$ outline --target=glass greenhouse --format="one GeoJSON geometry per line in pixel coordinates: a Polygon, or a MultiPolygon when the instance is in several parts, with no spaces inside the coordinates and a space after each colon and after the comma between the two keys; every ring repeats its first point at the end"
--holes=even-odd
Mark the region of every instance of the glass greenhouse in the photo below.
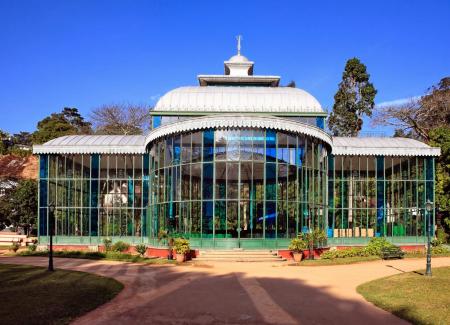
{"type": "Polygon", "coordinates": [[[285,248],[293,237],[317,227],[327,232],[329,244],[361,244],[373,237],[384,236],[397,243],[424,243],[426,232],[425,201],[434,201],[434,159],[441,151],[414,140],[402,138],[332,138],[325,130],[324,121],[327,114],[313,96],[301,89],[279,86],[279,76],[253,76],[253,62],[239,54],[225,61],[225,75],[199,75],[199,86],[177,88],[164,95],[151,113],[152,128],[147,135],[113,136],[95,135],[62,137],[34,147],[34,153],[40,156],[39,189],[39,235],[41,242],[46,242],[49,231],[49,205],[55,205],[55,219],[53,231],[59,244],[97,245],[105,238],[158,246],[158,234],[162,229],[174,235],[189,238],[193,247],[214,248],[285,248]]]}

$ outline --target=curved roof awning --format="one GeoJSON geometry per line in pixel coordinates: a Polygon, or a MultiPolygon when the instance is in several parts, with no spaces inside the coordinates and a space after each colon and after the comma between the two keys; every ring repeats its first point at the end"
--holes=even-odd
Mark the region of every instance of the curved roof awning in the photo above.
{"type": "Polygon", "coordinates": [[[362,156],[440,156],[440,148],[431,147],[426,144],[416,140],[407,138],[391,137],[333,137],[332,155],[362,156]]]}
{"type": "Polygon", "coordinates": [[[331,138],[326,132],[319,128],[302,123],[286,119],[273,117],[241,115],[223,115],[219,116],[209,116],[191,119],[165,125],[151,131],[146,138],[146,144],[164,136],[173,134],[205,129],[251,128],[271,129],[303,134],[317,138],[323,141],[331,146],[332,142],[331,138]]]}
{"type": "Polygon", "coordinates": [[[71,135],[57,138],[49,141],[42,145],[33,145],[33,154],[103,154],[107,153],[112,154],[140,154],[145,153],[145,141],[146,137],[143,135],[71,135]]]}
{"type": "Polygon", "coordinates": [[[219,129],[228,128],[254,128],[271,129],[307,135],[320,139],[331,146],[333,155],[361,156],[440,156],[440,148],[431,147],[419,141],[406,138],[393,138],[385,137],[381,138],[369,137],[365,138],[337,137],[332,138],[323,130],[310,125],[286,119],[273,117],[241,115],[226,115],[214,116],[203,117],[190,119],[165,125],[155,129],[146,135],[78,135],[64,136],[51,140],[44,144],[33,146],[33,154],[146,154],[146,147],[150,142],[167,135],[211,128],[219,129]]]}

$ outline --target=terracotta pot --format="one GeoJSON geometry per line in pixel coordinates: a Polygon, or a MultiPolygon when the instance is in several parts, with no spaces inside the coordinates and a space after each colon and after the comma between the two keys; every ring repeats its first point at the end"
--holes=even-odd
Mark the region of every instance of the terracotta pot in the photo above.
{"type": "Polygon", "coordinates": [[[302,258],[302,254],[303,256],[302,252],[293,252],[294,261],[297,262],[301,262],[302,258]]]}
{"type": "Polygon", "coordinates": [[[185,254],[177,254],[176,257],[176,261],[180,263],[181,263],[185,261],[185,254]]]}

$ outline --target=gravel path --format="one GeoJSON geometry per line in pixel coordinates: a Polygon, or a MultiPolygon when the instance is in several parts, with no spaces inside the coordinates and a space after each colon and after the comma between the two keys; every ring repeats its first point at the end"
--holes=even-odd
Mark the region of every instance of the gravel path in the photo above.
{"type": "MultiPolygon", "coordinates": [[[[112,301],[76,320],[74,324],[133,324],[137,323],[168,324],[362,324],[407,324],[406,322],[366,302],[354,289],[360,284],[377,278],[425,268],[425,259],[410,259],[386,261],[378,261],[349,265],[310,267],[289,266],[284,263],[208,263],[208,265],[188,265],[184,266],[164,265],[148,265],[106,261],[99,261],[55,258],[55,267],[59,268],[84,271],[115,278],[125,285],[125,289],[112,301]]],[[[0,263],[25,264],[47,266],[47,259],[39,257],[0,257],[0,263]]],[[[450,266],[450,258],[434,258],[432,262],[433,266],[450,266]]]]}

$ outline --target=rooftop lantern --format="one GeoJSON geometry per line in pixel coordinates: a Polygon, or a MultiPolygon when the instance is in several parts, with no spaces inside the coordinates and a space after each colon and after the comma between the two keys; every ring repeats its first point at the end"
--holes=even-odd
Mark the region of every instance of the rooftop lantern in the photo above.
{"type": "Polygon", "coordinates": [[[253,75],[253,68],[254,62],[248,60],[245,56],[241,55],[241,42],[243,36],[239,35],[236,37],[237,41],[237,55],[232,56],[229,60],[224,62],[225,70],[225,75],[234,76],[249,76],[253,75]]]}

